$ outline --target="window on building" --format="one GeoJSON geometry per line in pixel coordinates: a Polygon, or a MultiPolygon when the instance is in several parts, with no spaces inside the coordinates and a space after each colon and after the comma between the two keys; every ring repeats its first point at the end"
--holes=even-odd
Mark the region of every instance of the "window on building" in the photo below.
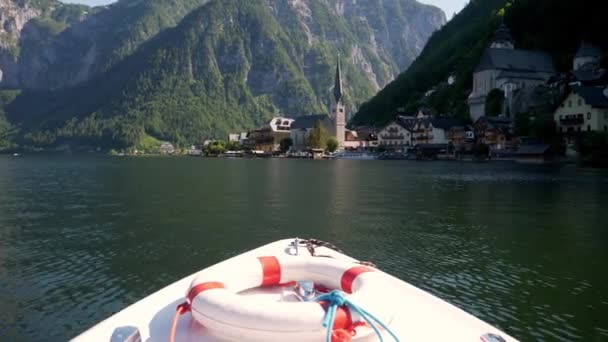
{"type": "Polygon", "coordinates": [[[344,109],[342,108],[340,108],[340,113],[343,113],[344,111],[344,109]]]}
{"type": "Polygon", "coordinates": [[[589,125],[587,125],[587,131],[590,132],[591,130],[591,126],[589,125]]]}
{"type": "Polygon", "coordinates": [[[589,111],[587,114],[587,120],[591,120],[591,114],[589,111]]]}

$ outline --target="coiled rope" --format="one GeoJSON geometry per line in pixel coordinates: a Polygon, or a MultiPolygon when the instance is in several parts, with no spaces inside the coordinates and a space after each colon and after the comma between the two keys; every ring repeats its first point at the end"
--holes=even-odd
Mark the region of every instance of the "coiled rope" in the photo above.
{"type": "Polygon", "coordinates": [[[329,305],[323,320],[323,326],[327,328],[326,337],[326,342],[332,342],[332,335],[335,316],[337,308],[341,306],[346,306],[361,316],[374,331],[378,337],[380,342],[384,342],[382,334],[376,325],[380,326],[383,330],[387,331],[396,342],[400,342],[398,338],[386,325],[373,315],[352,302],[344,296],[343,292],[338,290],[334,290],[330,292],[319,296],[313,300],[320,302],[327,302],[329,305]]]}

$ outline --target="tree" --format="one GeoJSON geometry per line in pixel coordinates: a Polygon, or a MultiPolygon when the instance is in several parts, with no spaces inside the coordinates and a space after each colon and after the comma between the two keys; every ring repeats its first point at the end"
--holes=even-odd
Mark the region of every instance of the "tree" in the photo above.
{"type": "Polygon", "coordinates": [[[514,132],[516,136],[529,136],[530,134],[530,115],[527,113],[519,113],[515,115],[514,124],[514,132]]]}
{"type": "Polygon", "coordinates": [[[325,149],[327,145],[328,133],[324,126],[321,123],[321,121],[317,121],[314,126],[309,135],[307,139],[307,147],[314,149],[325,149]]]}
{"type": "Polygon", "coordinates": [[[338,140],[334,137],[330,137],[327,141],[326,146],[328,151],[333,153],[334,152],[338,149],[339,145],[339,144],[338,140]]]}
{"type": "Polygon", "coordinates": [[[289,138],[284,138],[284,139],[280,141],[280,151],[284,153],[288,151],[293,145],[293,141],[292,139],[288,137],[289,138]]]}
{"type": "Polygon", "coordinates": [[[223,142],[219,141],[215,141],[213,142],[212,142],[208,145],[206,150],[207,154],[212,155],[218,155],[223,153],[226,151],[226,147],[225,147],[223,142]]]}
{"type": "Polygon", "coordinates": [[[499,89],[492,89],[488,94],[486,98],[486,116],[497,116],[502,114],[503,106],[505,97],[503,91],[499,89]]]}

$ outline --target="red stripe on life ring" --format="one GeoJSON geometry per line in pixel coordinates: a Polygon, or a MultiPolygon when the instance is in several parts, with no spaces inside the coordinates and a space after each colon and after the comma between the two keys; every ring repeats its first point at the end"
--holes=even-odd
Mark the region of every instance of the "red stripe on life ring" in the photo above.
{"type": "Polygon", "coordinates": [[[224,289],[225,287],[224,283],[218,282],[206,282],[199,284],[191,288],[187,295],[187,301],[191,304],[194,298],[199,294],[207,290],[216,289],[224,289]]]}
{"type": "MultiPolygon", "coordinates": [[[[343,307],[338,307],[336,311],[335,316],[333,330],[340,329],[346,329],[352,326],[353,324],[351,313],[347,308],[343,307]]],[[[328,309],[328,303],[324,301],[318,303],[323,307],[326,312],[328,309]]]]}
{"type": "Polygon", "coordinates": [[[263,278],[261,286],[271,286],[280,284],[281,276],[281,267],[279,262],[277,258],[273,256],[269,257],[258,257],[262,267],[263,274],[263,278]]]}
{"type": "Polygon", "coordinates": [[[373,271],[372,269],[364,266],[357,266],[351,268],[344,272],[341,279],[341,287],[344,292],[351,294],[352,292],[352,286],[354,281],[360,274],[373,271]]]}

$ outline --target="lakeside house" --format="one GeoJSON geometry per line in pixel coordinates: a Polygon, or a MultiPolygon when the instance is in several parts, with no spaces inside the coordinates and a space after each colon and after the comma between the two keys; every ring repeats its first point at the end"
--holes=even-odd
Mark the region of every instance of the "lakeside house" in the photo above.
{"type": "Polygon", "coordinates": [[[163,155],[171,155],[175,153],[176,152],[175,148],[172,143],[166,142],[162,142],[159,148],[159,153],[163,155]]]}
{"type": "Polygon", "coordinates": [[[452,127],[463,126],[463,124],[460,120],[452,118],[426,118],[422,119],[418,119],[412,128],[412,145],[427,144],[448,144],[448,132],[452,127]]]}
{"type": "Polygon", "coordinates": [[[486,99],[489,93],[496,88],[502,90],[505,96],[503,114],[512,116],[518,113],[527,111],[526,101],[517,101],[517,97],[527,97],[523,93],[528,93],[538,86],[547,84],[550,79],[556,75],[556,70],[551,55],[543,52],[515,49],[514,42],[508,27],[503,23],[495,33],[490,45],[484,52],[473,76],[473,88],[468,100],[471,118],[473,122],[486,115],[486,99]]]}
{"type": "Polygon", "coordinates": [[[580,132],[608,132],[608,86],[575,86],[570,93],[561,103],[554,113],[553,117],[557,127],[557,131],[563,135],[565,140],[569,141],[576,137],[580,132]]]}
{"type": "Polygon", "coordinates": [[[242,133],[237,133],[229,134],[228,137],[228,141],[238,143],[243,145],[247,143],[248,138],[249,134],[248,132],[240,132],[242,133]]]}
{"type": "Polygon", "coordinates": [[[515,154],[515,161],[519,163],[536,164],[541,164],[553,161],[555,155],[550,145],[544,144],[522,144],[517,150],[515,154]]]}
{"type": "Polygon", "coordinates": [[[362,150],[366,149],[375,148],[379,146],[378,136],[375,128],[369,127],[361,127],[354,130],[346,130],[345,135],[344,150],[362,150]]]}
{"type": "Polygon", "coordinates": [[[573,70],[571,74],[572,81],[569,85],[578,86],[591,86],[608,85],[608,70],[601,68],[600,61],[601,61],[602,53],[598,47],[583,41],[573,60],[573,70]]]}
{"type": "Polygon", "coordinates": [[[202,150],[198,148],[194,145],[191,145],[189,149],[186,152],[187,155],[190,156],[202,156],[202,150]]]}
{"type": "Polygon", "coordinates": [[[291,136],[292,125],[295,120],[290,118],[280,117],[275,117],[266,124],[259,128],[248,133],[247,143],[253,150],[266,152],[267,153],[271,153],[279,150],[281,141],[291,136]]]}
{"type": "Polygon", "coordinates": [[[513,138],[514,130],[513,124],[511,119],[507,117],[494,117],[482,116],[474,123],[475,134],[477,138],[477,142],[484,144],[495,150],[501,150],[507,148],[512,138],[513,138]]]}
{"type": "Polygon", "coordinates": [[[474,128],[470,125],[466,125],[464,126],[455,126],[451,128],[448,132],[448,140],[452,145],[455,149],[455,151],[462,152],[471,152],[475,143],[475,137],[476,139],[474,128]]]}
{"type": "Polygon", "coordinates": [[[377,137],[379,146],[387,148],[400,149],[412,146],[413,131],[413,127],[416,121],[415,117],[398,116],[397,118],[385,126],[378,132],[377,137]]]}

